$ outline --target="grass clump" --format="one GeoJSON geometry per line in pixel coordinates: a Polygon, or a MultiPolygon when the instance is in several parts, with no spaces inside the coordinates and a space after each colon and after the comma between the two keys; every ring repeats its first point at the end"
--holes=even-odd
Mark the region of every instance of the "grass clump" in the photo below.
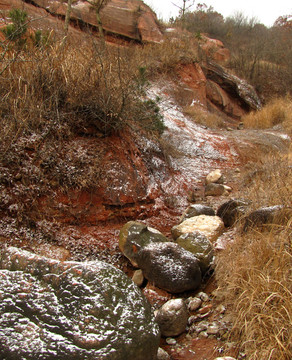
{"type": "MultiPolygon", "coordinates": [[[[217,277],[219,288],[219,292],[223,297],[234,317],[235,321],[231,335],[231,339],[239,344],[249,360],[269,359],[274,360],[287,360],[292,358],[292,281],[291,274],[292,252],[292,219],[285,225],[276,225],[267,227],[265,231],[251,230],[246,233],[237,235],[232,243],[217,258],[217,277]]],[[[279,204],[291,207],[292,183],[290,156],[267,157],[248,169],[250,173],[246,178],[250,180],[248,186],[243,184],[244,196],[252,200],[254,209],[264,206],[269,206],[279,204]]]]}
{"type": "Polygon", "coordinates": [[[192,118],[194,122],[201,125],[206,126],[209,128],[214,129],[222,128],[226,127],[226,123],[225,123],[223,118],[220,116],[210,112],[199,106],[188,106],[184,108],[184,113],[192,118]]]}
{"type": "Polygon", "coordinates": [[[278,98],[272,100],[260,110],[255,112],[251,112],[242,119],[244,123],[245,127],[250,128],[264,129],[271,128],[277,125],[281,124],[285,130],[291,134],[292,130],[292,99],[289,97],[285,97],[283,98],[278,98]]]}

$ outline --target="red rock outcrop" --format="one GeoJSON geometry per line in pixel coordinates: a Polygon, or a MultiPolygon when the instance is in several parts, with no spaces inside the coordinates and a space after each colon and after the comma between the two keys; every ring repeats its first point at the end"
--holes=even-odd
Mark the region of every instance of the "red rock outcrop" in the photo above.
{"type": "Polygon", "coordinates": [[[230,58],[230,53],[229,49],[225,48],[223,43],[220,40],[208,38],[207,36],[203,36],[202,40],[200,42],[201,49],[205,52],[205,54],[216,62],[222,64],[226,63],[230,58]]]}
{"type": "MultiPolygon", "coordinates": [[[[131,39],[152,42],[159,42],[164,38],[158,26],[155,13],[146,5],[142,1],[136,0],[125,1],[123,0],[111,0],[100,12],[103,29],[111,33],[124,36],[131,39]]],[[[71,19],[94,26],[98,27],[95,11],[93,7],[89,3],[84,0],[80,0],[72,4],[71,19]]],[[[34,0],[34,3],[40,7],[47,10],[50,14],[65,16],[67,7],[66,1],[57,0],[53,1],[45,0],[34,0]]]]}

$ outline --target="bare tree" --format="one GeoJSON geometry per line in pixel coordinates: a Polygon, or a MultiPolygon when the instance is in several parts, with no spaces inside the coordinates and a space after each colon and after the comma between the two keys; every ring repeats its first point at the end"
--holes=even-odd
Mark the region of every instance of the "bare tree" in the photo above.
{"type": "Polygon", "coordinates": [[[178,8],[179,8],[181,16],[183,29],[185,26],[185,13],[194,5],[195,1],[196,0],[182,0],[182,4],[181,6],[174,3],[171,3],[178,8]],[[189,2],[191,2],[192,3],[188,5],[189,2]]]}
{"type": "Polygon", "coordinates": [[[72,1],[74,0],[68,0],[67,3],[67,8],[66,12],[65,19],[64,29],[65,37],[67,37],[69,26],[71,13],[72,5],[72,1]]]}
{"type": "Polygon", "coordinates": [[[95,9],[97,22],[99,33],[103,44],[105,44],[105,40],[103,28],[101,19],[100,14],[100,12],[105,5],[110,1],[108,0],[86,0],[86,2],[87,2],[95,9]]]}

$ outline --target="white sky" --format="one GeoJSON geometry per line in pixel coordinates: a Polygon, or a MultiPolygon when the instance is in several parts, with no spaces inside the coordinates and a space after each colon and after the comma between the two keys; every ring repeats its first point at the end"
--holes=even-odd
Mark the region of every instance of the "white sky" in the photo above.
{"type": "MultiPolygon", "coordinates": [[[[241,12],[250,18],[255,17],[259,22],[264,24],[269,27],[272,26],[275,21],[279,16],[292,14],[292,0],[242,0],[238,1],[234,0],[205,0],[200,1],[195,1],[195,5],[191,8],[195,10],[197,3],[205,3],[208,7],[213,6],[214,10],[222,14],[225,18],[238,12],[241,12]]],[[[160,19],[167,20],[172,16],[176,17],[178,15],[179,9],[172,4],[174,3],[180,6],[183,4],[183,0],[143,0],[145,4],[150,5],[160,19]]],[[[191,4],[191,0],[186,3],[187,4],[187,5],[191,4]]]]}

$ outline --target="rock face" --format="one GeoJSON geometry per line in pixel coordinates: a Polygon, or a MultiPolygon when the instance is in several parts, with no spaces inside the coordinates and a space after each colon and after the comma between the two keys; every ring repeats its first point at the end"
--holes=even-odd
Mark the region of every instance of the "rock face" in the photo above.
{"type": "MultiPolygon", "coordinates": [[[[131,0],[127,1],[121,0],[111,0],[100,12],[103,29],[114,34],[122,35],[131,39],[154,42],[160,42],[163,36],[158,26],[156,15],[150,8],[141,1],[137,0],[131,0]]],[[[91,5],[84,0],[80,0],[72,4],[71,20],[72,19],[94,26],[98,26],[95,11],[91,5]]],[[[52,14],[65,16],[67,6],[66,2],[59,0],[54,1],[44,0],[34,0],[34,3],[43,8],[47,9],[52,14]]]]}
{"type": "MultiPolygon", "coordinates": [[[[230,96],[234,99],[236,99],[240,108],[248,110],[257,110],[261,108],[261,103],[259,98],[253,87],[243,80],[231,74],[224,68],[213,61],[208,61],[204,68],[205,74],[207,79],[212,81],[218,85],[222,89],[230,96]]],[[[223,104],[222,102],[223,108],[227,106],[223,104]]],[[[212,103],[212,98],[209,97],[211,101],[212,103]]]]}
{"type": "Polygon", "coordinates": [[[130,260],[133,266],[138,267],[139,251],[144,247],[151,243],[156,242],[167,242],[168,240],[164,235],[157,230],[147,226],[142,223],[134,221],[130,221],[124,225],[120,232],[119,239],[119,245],[120,249],[125,256],[130,260]]]}
{"type": "Polygon", "coordinates": [[[194,255],[177,244],[170,242],[152,243],[141,249],[138,254],[137,261],[139,266],[143,271],[144,277],[156,286],[172,293],[179,293],[190,290],[194,290],[201,284],[201,272],[198,259],[194,255]]]}
{"type": "Polygon", "coordinates": [[[0,263],[0,359],[108,359],[112,360],[129,359],[152,360],[156,356],[159,343],[160,334],[149,304],[140,291],[128,277],[112,266],[98,261],[85,263],[69,262],[60,262],[42,257],[14,248],[5,248],[1,250],[0,263]]]}
{"type": "Polygon", "coordinates": [[[187,233],[191,233],[197,231],[203,233],[213,243],[221,234],[224,228],[224,225],[222,221],[218,216],[214,216],[200,215],[201,216],[196,216],[188,219],[178,225],[174,226],[171,230],[172,235],[175,240],[180,236],[187,233]]]}

